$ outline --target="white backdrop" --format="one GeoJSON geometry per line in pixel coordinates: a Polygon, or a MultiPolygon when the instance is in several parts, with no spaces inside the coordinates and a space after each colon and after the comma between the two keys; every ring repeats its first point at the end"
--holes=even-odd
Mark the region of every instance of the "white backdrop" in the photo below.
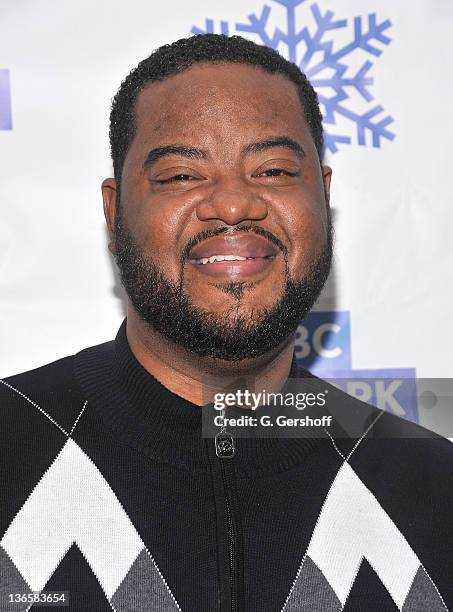
{"type": "MultiPolygon", "coordinates": [[[[2,1],[0,9],[0,184],[1,208],[0,237],[0,374],[5,376],[29,369],[113,337],[124,313],[107,247],[100,190],[101,179],[112,175],[108,139],[109,102],[124,76],[157,46],[190,34],[192,27],[206,28],[206,18],[212,19],[216,33],[228,24],[232,35],[237,23],[247,23],[249,14],[263,17],[264,0],[218,1],[154,0],[104,1],[72,0],[2,1]]],[[[339,351],[348,352],[349,363],[342,362],[341,369],[411,369],[420,377],[451,377],[453,334],[451,316],[453,199],[450,184],[449,152],[453,141],[451,59],[453,55],[453,4],[448,0],[334,0],[300,1],[295,10],[297,28],[316,36],[315,15],[342,21],[312,44],[319,45],[310,66],[326,60],[324,42],[332,41],[332,49],[344,49],[341,59],[347,69],[341,77],[348,97],[339,107],[329,132],[350,137],[351,144],[340,143],[335,154],[328,152],[327,161],[334,169],[332,193],[336,230],[335,273],[316,309],[328,313],[347,312],[348,328],[339,351]],[[357,145],[357,117],[379,105],[384,108],[372,121],[391,116],[393,120],[387,127],[395,139],[382,138],[378,147],[372,147],[370,131],[365,132],[366,146],[357,145]],[[373,48],[354,49],[354,17],[362,16],[362,35],[370,28],[369,14],[376,14],[376,24],[391,23],[367,43],[373,48]],[[366,61],[372,62],[364,76],[374,81],[362,84],[372,99],[367,101],[351,83],[366,61]]],[[[269,11],[268,33],[271,37],[276,26],[288,34],[289,0],[266,0],[269,11]]],[[[335,75],[335,70],[317,73],[318,91],[329,96],[339,92],[338,82],[325,83],[335,75]]],[[[320,367],[329,368],[329,351],[324,351],[320,367]]],[[[302,43],[297,50],[298,62],[307,49],[302,43]]],[[[288,56],[288,46],[282,43],[278,49],[288,56]]]]}

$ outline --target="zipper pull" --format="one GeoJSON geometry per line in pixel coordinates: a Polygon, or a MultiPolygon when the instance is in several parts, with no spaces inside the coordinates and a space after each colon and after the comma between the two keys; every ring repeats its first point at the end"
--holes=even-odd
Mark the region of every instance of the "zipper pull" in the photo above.
{"type": "MultiPolygon", "coordinates": [[[[224,459],[234,457],[235,453],[235,446],[234,439],[231,433],[227,432],[224,424],[219,431],[215,436],[215,448],[217,457],[224,459]]],[[[225,417],[225,409],[222,409],[221,414],[223,420],[225,417]]]]}

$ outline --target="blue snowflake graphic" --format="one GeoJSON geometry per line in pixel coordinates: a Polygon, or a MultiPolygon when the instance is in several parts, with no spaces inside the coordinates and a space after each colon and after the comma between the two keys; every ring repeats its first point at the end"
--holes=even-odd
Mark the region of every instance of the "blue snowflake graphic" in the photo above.
{"type": "MultiPolygon", "coordinates": [[[[260,14],[249,14],[247,23],[235,23],[235,33],[257,36],[261,44],[277,49],[291,61],[298,64],[316,89],[323,112],[325,149],[333,153],[337,153],[339,144],[351,144],[352,138],[348,130],[355,128],[357,145],[367,145],[366,133],[371,134],[368,139],[373,147],[380,147],[382,139],[393,140],[396,135],[387,128],[393,121],[392,117],[384,113],[381,105],[371,103],[374,99],[370,89],[374,81],[370,73],[374,63],[369,59],[381,56],[383,46],[387,46],[392,41],[385,33],[391,25],[390,20],[379,22],[374,12],[365,18],[360,16],[354,17],[353,31],[346,44],[336,46],[331,31],[349,28],[347,19],[335,19],[334,11],[328,10],[323,13],[316,2],[310,6],[311,16],[315,26],[298,29],[296,25],[296,10],[307,0],[269,0],[284,7],[286,22],[286,32],[276,26],[271,34],[269,21],[272,17],[272,8],[265,3],[260,14]],[[359,50],[365,58],[356,72],[350,76],[353,53],[359,50]],[[331,131],[332,126],[337,126],[337,130],[331,131]],[[361,105],[357,104],[358,98],[362,100],[361,105]],[[353,102],[356,108],[350,108],[353,102]],[[363,107],[360,112],[357,105],[363,107]]],[[[204,28],[194,26],[190,32],[194,34],[214,33],[216,29],[213,19],[206,19],[204,28]]],[[[231,29],[227,21],[220,21],[218,32],[229,35],[231,29]]]]}

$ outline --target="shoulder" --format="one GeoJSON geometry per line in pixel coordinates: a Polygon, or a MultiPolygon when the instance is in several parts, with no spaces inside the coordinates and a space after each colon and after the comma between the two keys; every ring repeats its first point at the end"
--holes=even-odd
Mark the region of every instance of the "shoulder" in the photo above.
{"type": "Polygon", "coordinates": [[[315,384],[319,387],[323,383],[329,394],[328,408],[338,425],[337,431],[331,430],[337,451],[341,453],[362,480],[379,497],[389,496],[389,500],[398,498],[402,506],[406,506],[409,501],[415,506],[422,506],[430,500],[436,499],[439,505],[447,504],[451,507],[453,500],[453,443],[446,438],[418,424],[359,400],[318,378],[315,384]]]}
{"type": "Polygon", "coordinates": [[[23,372],[1,379],[4,385],[13,387],[18,386],[28,390],[36,389],[40,390],[47,387],[49,390],[70,384],[72,376],[72,369],[74,356],[70,355],[52,362],[27,371],[23,372]]]}
{"type": "Polygon", "coordinates": [[[77,410],[81,410],[82,395],[74,377],[74,356],[67,356],[56,361],[0,380],[0,416],[4,428],[13,421],[17,426],[20,422],[33,423],[35,419],[52,418],[59,424],[62,430],[66,431],[77,416],[77,410]]]}
{"type": "Polygon", "coordinates": [[[20,428],[29,428],[40,425],[44,422],[47,427],[56,425],[61,432],[68,435],[79,414],[88,400],[85,379],[97,381],[104,378],[110,380],[111,368],[111,358],[114,342],[111,341],[88,347],[74,355],[70,355],[28,371],[17,374],[0,380],[0,416],[3,434],[12,429],[18,434],[20,428]]]}
{"type": "Polygon", "coordinates": [[[112,352],[113,340],[105,343],[88,347],[73,355],[67,356],[28,371],[0,379],[0,416],[3,432],[13,429],[17,430],[20,424],[25,427],[30,427],[37,419],[41,423],[47,419],[47,427],[51,424],[57,425],[61,432],[68,434],[87,400],[86,393],[78,375],[79,364],[83,363],[87,371],[96,371],[102,364],[107,370],[111,366],[106,356],[112,352]]]}
{"type": "Polygon", "coordinates": [[[331,383],[316,376],[299,366],[297,372],[298,384],[303,384],[305,389],[309,388],[326,394],[326,405],[328,412],[332,414],[337,425],[338,447],[348,455],[360,440],[361,456],[365,451],[365,447],[370,448],[375,456],[383,455],[391,461],[395,461],[399,458],[404,460],[408,465],[413,465],[423,455],[430,455],[434,458],[442,457],[446,465],[452,467],[453,455],[453,444],[446,438],[416,423],[353,397],[331,383]]]}
{"type": "Polygon", "coordinates": [[[419,491],[426,490],[434,486],[438,493],[445,487],[449,487],[449,495],[453,495],[453,443],[444,437],[415,423],[406,420],[387,412],[379,412],[374,425],[367,431],[356,450],[351,462],[359,470],[373,480],[377,478],[388,482],[395,481],[401,489],[416,487],[419,491]]]}

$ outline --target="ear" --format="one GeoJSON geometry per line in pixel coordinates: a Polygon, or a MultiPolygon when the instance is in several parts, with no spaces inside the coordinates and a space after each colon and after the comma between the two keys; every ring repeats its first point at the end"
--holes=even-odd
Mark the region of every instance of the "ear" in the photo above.
{"type": "Polygon", "coordinates": [[[324,187],[325,194],[326,198],[326,202],[327,206],[330,206],[330,188],[332,172],[332,168],[330,166],[324,165],[322,167],[322,171],[324,187]]]}
{"type": "Polygon", "coordinates": [[[113,233],[116,215],[117,185],[114,178],[107,178],[102,182],[101,189],[102,189],[103,205],[104,214],[108,230],[109,238],[109,242],[108,247],[111,253],[115,255],[115,246],[113,238],[113,233]]]}

